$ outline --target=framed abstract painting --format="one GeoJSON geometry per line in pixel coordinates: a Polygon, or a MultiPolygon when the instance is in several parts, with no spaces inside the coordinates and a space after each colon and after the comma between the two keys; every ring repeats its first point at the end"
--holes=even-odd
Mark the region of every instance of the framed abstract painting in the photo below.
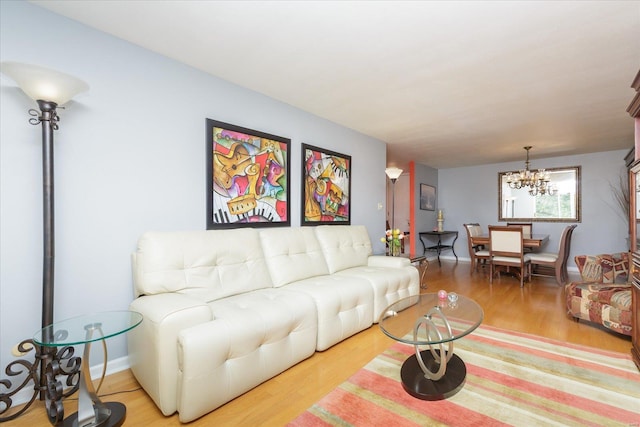
{"type": "Polygon", "coordinates": [[[206,139],[207,163],[206,172],[207,206],[206,218],[207,229],[272,226],[290,226],[290,140],[285,138],[213,120],[206,119],[206,139]]]}
{"type": "Polygon", "coordinates": [[[301,226],[328,224],[339,224],[346,225],[350,224],[351,156],[338,153],[302,143],[302,175],[301,226]]]}

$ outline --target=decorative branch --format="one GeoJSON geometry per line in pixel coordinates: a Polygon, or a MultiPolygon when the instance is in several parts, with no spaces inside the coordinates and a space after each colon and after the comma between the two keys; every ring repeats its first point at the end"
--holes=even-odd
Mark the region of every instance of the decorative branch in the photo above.
{"type": "Polygon", "coordinates": [[[628,223],[629,218],[630,198],[629,183],[626,175],[624,174],[618,176],[619,179],[617,184],[609,183],[610,188],[613,195],[614,199],[623,215],[623,219],[628,223]]]}

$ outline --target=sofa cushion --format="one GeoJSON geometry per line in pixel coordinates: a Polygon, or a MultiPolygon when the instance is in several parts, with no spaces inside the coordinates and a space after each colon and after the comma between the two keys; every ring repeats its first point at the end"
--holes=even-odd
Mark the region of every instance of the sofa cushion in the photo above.
{"type": "Polygon", "coordinates": [[[600,282],[602,279],[602,267],[597,256],[585,255],[579,255],[575,257],[575,261],[581,276],[581,279],[586,282],[600,282]]]}
{"type": "Polygon", "coordinates": [[[367,261],[372,252],[372,248],[367,229],[363,226],[330,226],[326,225],[314,227],[316,235],[319,241],[329,269],[330,274],[349,268],[367,265],[367,261]]]}
{"type": "Polygon", "coordinates": [[[317,312],[318,324],[318,333],[316,349],[322,351],[362,330],[372,326],[374,300],[373,289],[366,280],[356,277],[339,277],[335,275],[314,277],[289,284],[285,289],[293,291],[300,292],[310,296],[314,300],[317,312]]]}
{"type": "Polygon", "coordinates": [[[567,308],[569,314],[574,317],[590,321],[604,326],[621,334],[630,335],[632,329],[631,320],[632,316],[631,305],[631,284],[625,284],[574,282],[569,284],[565,287],[567,308]]]}
{"type": "Polygon", "coordinates": [[[627,251],[620,253],[616,253],[609,255],[600,255],[603,272],[603,283],[626,283],[628,280],[629,260],[627,251]]]}
{"type": "Polygon", "coordinates": [[[178,350],[180,361],[179,373],[180,389],[177,404],[181,422],[188,422],[216,408],[310,356],[315,352],[317,333],[317,318],[313,300],[305,294],[270,288],[214,301],[208,304],[216,319],[181,331],[178,350]]]}
{"type": "Polygon", "coordinates": [[[177,232],[147,232],[140,237],[137,250],[134,256],[134,282],[137,296],[173,292],[182,293],[206,302],[253,290],[273,287],[263,254],[258,233],[255,229],[235,229],[228,230],[177,232]]]}
{"type": "Polygon", "coordinates": [[[627,251],[622,253],[602,254],[594,256],[588,255],[579,255],[574,258],[581,275],[582,280],[586,282],[617,283],[626,283],[628,280],[629,260],[627,251]]]}
{"type": "Polygon", "coordinates": [[[301,279],[330,274],[318,240],[313,229],[309,227],[290,228],[280,228],[266,229],[259,232],[263,251],[268,269],[274,286],[279,287],[301,279]]]}

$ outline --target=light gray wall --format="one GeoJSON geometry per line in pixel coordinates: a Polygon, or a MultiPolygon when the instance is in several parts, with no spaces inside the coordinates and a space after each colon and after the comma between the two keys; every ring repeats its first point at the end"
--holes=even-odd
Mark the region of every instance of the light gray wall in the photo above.
{"type": "MultiPolygon", "coordinates": [[[[439,199],[440,192],[438,170],[428,166],[419,164],[415,164],[414,170],[415,178],[415,187],[412,191],[416,201],[415,210],[416,238],[411,240],[412,248],[414,253],[419,253],[423,250],[423,246],[419,240],[418,233],[424,231],[430,231],[437,226],[437,214],[439,209],[442,209],[439,199]],[[437,201],[435,211],[420,210],[420,184],[426,184],[436,187],[436,193],[437,201]]],[[[446,229],[446,221],[445,226],[446,229]]]]}
{"type": "MultiPolygon", "coordinates": [[[[554,167],[581,166],[582,194],[582,220],[573,232],[569,268],[576,267],[572,257],[579,254],[594,254],[627,251],[628,224],[612,194],[611,185],[618,185],[620,174],[626,174],[624,158],[629,150],[617,150],[591,154],[532,160],[532,167],[554,167]]],[[[459,231],[459,238],[455,246],[458,256],[468,259],[467,239],[463,224],[470,222],[479,222],[486,232],[488,225],[498,224],[498,172],[516,170],[523,168],[523,162],[510,162],[472,167],[444,169],[438,171],[439,190],[438,195],[438,203],[445,212],[445,229],[454,229],[459,231]]],[[[534,233],[550,234],[550,240],[543,249],[552,252],[557,252],[560,235],[567,223],[534,222],[533,227],[534,233]]],[[[629,147],[634,144],[630,140],[629,147]]]]}
{"type": "MultiPolygon", "coordinates": [[[[55,319],[59,320],[91,312],[126,309],[133,298],[130,257],[139,236],[147,230],[192,230],[205,229],[205,118],[212,118],[291,139],[291,224],[297,226],[300,222],[301,143],[308,143],[352,156],[352,224],[367,225],[376,252],[385,250],[379,239],[384,234],[386,144],[251,91],[239,87],[25,2],[1,1],[0,6],[0,60],[38,64],[77,76],[89,83],[91,89],[60,111],[60,130],[55,133],[56,260],[55,319]]],[[[39,127],[29,125],[27,110],[36,106],[4,75],[0,81],[1,158],[0,225],[0,370],[12,360],[11,347],[40,329],[42,265],[41,139],[39,127]]],[[[108,341],[110,360],[127,354],[124,337],[116,337],[108,341]]]]}

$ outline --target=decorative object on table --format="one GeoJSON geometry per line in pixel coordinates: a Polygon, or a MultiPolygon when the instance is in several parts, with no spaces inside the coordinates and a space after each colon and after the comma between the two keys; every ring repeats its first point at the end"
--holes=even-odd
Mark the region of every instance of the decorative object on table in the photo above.
{"type": "Polygon", "coordinates": [[[285,138],[213,120],[206,119],[207,177],[207,229],[272,226],[290,226],[290,140],[285,138]]]}
{"type": "Polygon", "coordinates": [[[319,225],[323,224],[330,225],[335,224],[350,225],[351,161],[351,156],[305,144],[302,144],[302,186],[301,225],[319,225]]]}
{"type": "Polygon", "coordinates": [[[437,230],[438,232],[442,232],[444,229],[443,225],[444,223],[444,218],[442,210],[439,210],[437,220],[437,230]]]}
{"type": "MultiPolygon", "coordinates": [[[[59,118],[57,108],[71,100],[75,96],[88,90],[89,86],[83,81],[69,75],[43,67],[13,62],[2,62],[0,66],[0,71],[14,80],[25,93],[38,104],[39,110],[31,109],[28,113],[33,117],[28,121],[33,125],[41,124],[43,153],[43,250],[44,254],[43,275],[42,327],[52,324],[54,317],[54,259],[55,251],[54,228],[54,130],[58,129],[59,118]]],[[[63,409],[60,400],[76,391],[78,387],[78,378],[77,373],[80,367],[79,357],[73,357],[74,347],[65,347],[58,350],[35,345],[33,339],[27,339],[18,344],[18,350],[24,355],[35,349],[35,362],[22,359],[10,363],[4,371],[10,376],[24,375],[24,368],[28,369],[28,376],[17,389],[0,395],[0,422],[15,419],[27,410],[39,395],[40,400],[44,400],[50,422],[54,424],[61,420],[63,409]],[[32,399],[18,411],[5,417],[1,416],[11,409],[12,396],[27,386],[33,387],[32,399]],[[64,393],[61,384],[57,379],[57,375],[67,375],[66,385],[72,387],[64,393]]],[[[11,390],[11,381],[3,380],[0,384],[11,390]]]]}
{"type": "Polygon", "coordinates": [[[422,210],[435,211],[436,199],[436,187],[430,185],[424,184],[420,184],[420,209],[422,210]]]}
{"type": "Polygon", "coordinates": [[[531,196],[544,195],[555,195],[557,191],[557,187],[551,183],[550,173],[544,169],[539,169],[534,172],[529,169],[530,162],[529,159],[529,151],[533,146],[525,146],[526,154],[525,169],[521,169],[518,173],[507,173],[507,182],[510,188],[515,189],[520,189],[525,187],[529,187],[529,193],[531,196]]]}
{"type": "Polygon", "coordinates": [[[437,294],[439,299],[443,300],[447,299],[448,294],[446,290],[439,290],[437,294]]]}
{"type": "Polygon", "coordinates": [[[390,229],[386,230],[385,237],[381,238],[381,241],[386,244],[387,248],[387,253],[392,256],[396,256],[400,255],[404,237],[404,233],[403,233],[398,229],[390,229]]]}
{"type": "Polygon", "coordinates": [[[455,397],[445,401],[426,403],[401,391],[400,372],[403,359],[413,353],[413,347],[403,343],[395,343],[289,423],[288,427],[319,425],[397,425],[448,425],[452,426],[469,425],[585,425],[590,424],[632,426],[640,417],[640,405],[629,404],[621,407],[621,402],[637,402],[640,397],[640,375],[628,354],[588,347],[487,326],[480,326],[471,334],[456,341],[455,351],[473,374],[468,376],[465,385],[455,397]],[[603,392],[587,392],[595,389],[603,392]]]}

